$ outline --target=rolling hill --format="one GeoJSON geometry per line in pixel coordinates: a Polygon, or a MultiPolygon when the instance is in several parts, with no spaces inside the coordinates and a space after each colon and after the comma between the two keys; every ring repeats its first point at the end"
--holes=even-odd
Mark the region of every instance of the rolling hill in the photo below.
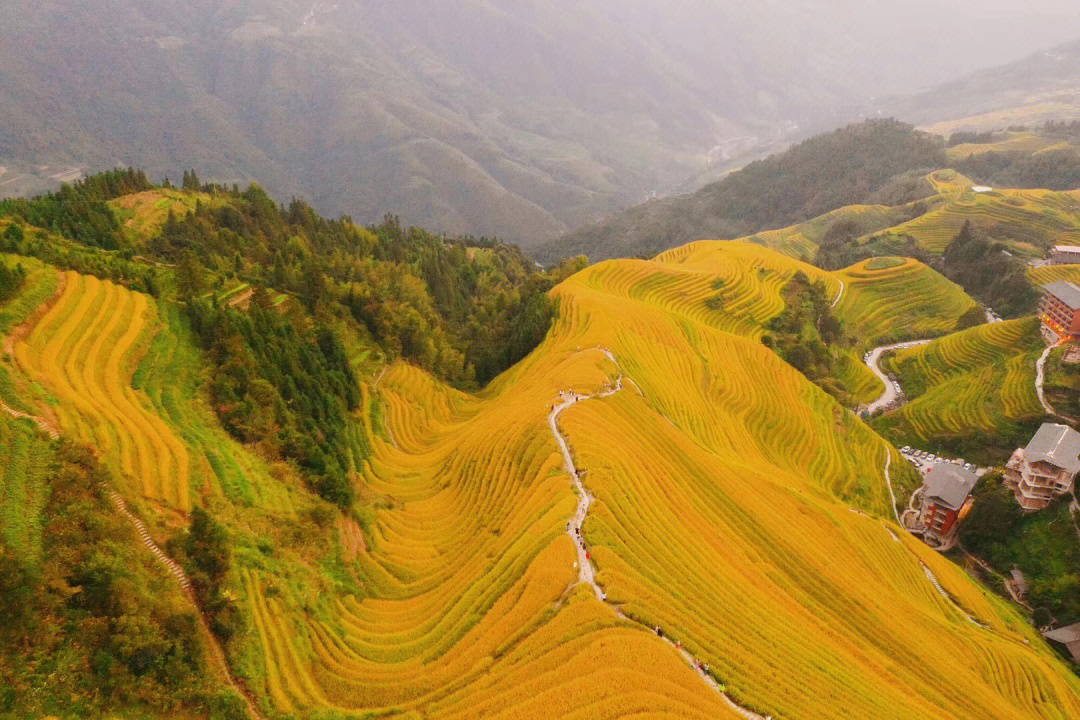
{"type": "Polygon", "coordinates": [[[877,96],[916,90],[926,77],[949,77],[1064,41],[1080,32],[1070,8],[1043,14],[996,0],[993,12],[970,0],[966,12],[939,13],[928,28],[923,3],[835,2],[828,14],[808,2],[700,3],[673,10],[662,0],[581,3],[526,0],[470,0],[449,5],[410,1],[249,0],[225,3],[197,0],[177,7],[150,0],[7,3],[0,13],[0,74],[0,194],[32,195],[83,175],[129,164],[144,168],[156,180],[194,167],[201,177],[229,184],[258,181],[280,202],[301,196],[325,214],[376,223],[387,213],[435,232],[495,236],[525,244],[539,244],[649,197],[701,185],[812,132],[842,123],[866,103],[867,87],[877,96]],[[892,41],[898,35],[918,35],[927,48],[917,53],[892,41]]]}
{"type": "Polygon", "coordinates": [[[1077,70],[1077,60],[1080,56],[1080,42],[1073,41],[1053,48],[1044,49],[1010,63],[980,70],[965,76],[907,96],[880,100],[873,107],[875,112],[914,123],[932,132],[945,135],[958,131],[987,131],[1002,130],[1011,126],[1039,126],[1048,121],[1071,121],[1077,118],[1077,91],[1080,87],[1080,75],[1077,70]]]}
{"type": "MultiPolygon", "coordinates": [[[[0,432],[16,432],[38,452],[65,453],[89,443],[101,485],[85,483],[94,511],[117,520],[111,546],[124,557],[141,552],[160,599],[205,619],[211,631],[189,644],[192,659],[223,648],[229,675],[177,676],[178,688],[152,686],[142,665],[120,655],[114,677],[141,678],[143,696],[97,695],[108,711],[168,708],[197,715],[227,704],[241,717],[246,696],[264,717],[374,714],[390,717],[622,717],[639,712],[681,717],[864,718],[887,710],[895,718],[1061,718],[1080,713],[1080,683],[1019,612],[896,525],[896,505],[918,480],[891,445],[761,342],[800,273],[838,297],[837,316],[862,338],[948,325],[971,302],[958,288],[915,261],[858,266],[835,274],[751,243],[696,242],[648,260],[615,260],[569,270],[547,294],[557,310],[530,351],[479,389],[436,358],[407,354],[409,333],[380,335],[379,323],[420,313],[425,291],[437,305],[450,275],[434,270],[457,256],[465,268],[498,261],[498,248],[456,246],[413,263],[397,260],[426,247],[420,237],[323,221],[302,207],[278,208],[256,193],[202,186],[217,208],[199,203],[182,218],[151,220],[160,205],[189,207],[192,194],[134,187],[103,203],[122,219],[104,236],[129,243],[126,253],[80,243],[4,215],[5,266],[24,268],[0,313],[7,339],[0,394],[7,406],[59,431],[60,441],[10,412],[0,416],[0,432]],[[194,590],[186,596],[140,543],[140,533],[186,570],[194,590]],[[369,317],[364,294],[397,286],[422,297],[383,296],[393,315],[369,317]],[[247,303],[228,304],[236,284],[270,281],[247,303]],[[119,494],[147,530],[108,510],[109,491],[119,494]],[[323,492],[342,467],[352,498],[323,492]],[[175,258],[171,240],[201,232],[199,243],[175,258]],[[327,451],[315,457],[308,444],[307,431],[322,431],[327,451]],[[278,256],[266,272],[249,258],[278,256]],[[264,330],[255,343],[245,333],[249,323],[264,330]],[[204,249],[201,285],[193,254],[204,249]],[[82,269],[62,270],[28,254],[82,269]],[[259,434],[268,419],[283,432],[259,434]]],[[[3,490],[24,512],[0,516],[5,564],[51,568],[51,555],[32,554],[34,527],[57,515],[57,491],[39,469],[14,464],[28,451],[16,448],[4,465],[3,490]]],[[[66,701],[35,668],[22,668],[9,701],[19,710],[46,715],[66,701]]],[[[130,608],[59,604],[57,613],[124,628],[130,608]]],[[[464,326],[508,300],[492,299],[443,318],[447,354],[464,326]]],[[[91,587],[88,559],[74,557],[64,586],[24,581],[33,593],[91,587]]],[[[72,671],[84,688],[100,686],[103,648],[72,671]]],[[[167,644],[146,642],[148,668],[168,668],[167,644]]],[[[181,637],[177,626],[163,623],[163,638],[181,637]]],[[[5,634],[5,658],[22,652],[5,634]]],[[[87,651],[69,643],[66,658],[87,651]]],[[[24,587],[5,579],[4,593],[24,587]]]]}
{"type": "Polygon", "coordinates": [[[848,205],[885,203],[896,205],[933,193],[917,176],[918,172],[939,167],[947,161],[942,140],[893,121],[867,121],[809,139],[782,153],[754,163],[691,194],[653,200],[610,217],[594,225],[566,235],[540,249],[537,254],[542,261],[583,253],[595,260],[624,256],[651,256],[669,248],[700,239],[729,239],[801,222],[848,205]]]}

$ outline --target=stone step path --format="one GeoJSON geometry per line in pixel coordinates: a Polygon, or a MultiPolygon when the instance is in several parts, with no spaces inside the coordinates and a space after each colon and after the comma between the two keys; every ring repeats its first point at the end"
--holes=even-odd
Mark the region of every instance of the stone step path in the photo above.
{"type": "MultiPolygon", "coordinates": [[[[577,552],[578,582],[589,586],[598,600],[611,608],[618,618],[632,622],[655,634],[657,630],[626,616],[616,605],[608,602],[605,591],[596,583],[595,571],[586,542],[581,530],[593,500],[582,481],[567,440],[558,427],[558,418],[561,413],[581,401],[609,397],[621,391],[624,385],[624,380],[633,381],[620,376],[615,383],[591,395],[582,395],[568,389],[559,393],[559,402],[552,405],[548,418],[549,426],[563,457],[565,470],[570,474],[579,497],[577,509],[567,526],[567,532],[574,544],[577,552]]],[[[736,703],[708,671],[703,663],[678,643],[665,636],[659,636],[663,641],[672,646],[699,677],[715,692],[720,696],[727,706],[747,720],[771,720],[771,718],[759,714],[736,703]]],[[[619,368],[619,364],[611,350],[597,348],[619,368]]]]}
{"type": "MultiPolygon", "coordinates": [[[[133,527],[143,543],[165,567],[178,583],[184,596],[192,605],[211,654],[227,684],[235,691],[244,702],[250,717],[254,720],[264,720],[251,696],[234,678],[228,665],[224,652],[209,626],[192,590],[190,580],[178,563],[164,553],[152,538],[144,523],[129,510],[126,504],[119,494],[109,488],[102,486],[114,507],[133,527]]],[[[0,408],[16,419],[28,419],[34,422],[54,440],[59,439],[59,433],[43,418],[19,411],[0,401],[0,408]]]]}
{"type": "Polygon", "coordinates": [[[142,542],[166,568],[186,592],[191,588],[190,580],[184,571],[172,558],[168,557],[152,539],[144,523],[129,510],[121,497],[114,491],[105,489],[114,506],[134,527],[142,542]]]}
{"type": "Polygon", "coordinates": [[[0,407],[11,416],[17,419],[26,419],[30,420],[36,424],[53,440],[59,439],[59,435],[58,431],[42,418],[15,409],[11,407],[4,402],[0,400],[0,407]]]}

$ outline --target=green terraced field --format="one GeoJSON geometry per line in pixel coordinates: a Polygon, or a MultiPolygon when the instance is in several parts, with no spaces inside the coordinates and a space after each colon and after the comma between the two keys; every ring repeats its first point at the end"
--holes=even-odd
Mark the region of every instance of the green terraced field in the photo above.
{"type": "Polygon", "coordinates": [[[1025,441],[1032,425],[1042,418],[1043,411],[1035,392],[1035,362],[1043,346],[1036,317],[978,326],[946,336],[927,345],[901,350],[886,357],[883,367],[896,375],[911,401],[898,409],[875,420],[873,426],[895,442],[926,448],[953,447],[962,452],[989,453],[997,460],[1025,441]]]}
{"type": "Polygon", "coordinates": [[[845,282],[845,291],[836,308],[836,313],[845,326],[845,332],[856,339],[862,349],[899,341],[942,335],[954,329],[960,316],[976,303],[960,287],[925,265],[913,259],[906,259],[903,263],[882,269],[873,269],[875,259],[871,259],[834,273],[834,277],[845,282]]]}
{"type": "Polygon", "coordinates": [[[1053,244],[1080,244],[1080,196],[1076,191],[1060,192],[1041,190],[997,190],[993,192],[976,194],[966,189],[950,191],[942,205],[913,220],[893,227],[885,234],[910,235],[924,248],[935,254],[941,253],[967,222],[997,238],[1007,242],[1014,253],[1027,256],[1040,256],[1053,244]]]}

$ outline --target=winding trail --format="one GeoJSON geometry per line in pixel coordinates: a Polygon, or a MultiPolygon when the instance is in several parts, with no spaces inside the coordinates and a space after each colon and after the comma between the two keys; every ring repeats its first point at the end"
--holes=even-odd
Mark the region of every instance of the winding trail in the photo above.
{"type": "Polygon", "coordinates": [[[884,474],[891,501],[891,507],[898,525],[902,528],[905,528],[900,519],[900,516],[897,510],[897,500],[891,480],[890,470],[891,464],[891,449],[886,446],[885,451],[886,455],[884,467],[884,474]]]}
{"type": "Polygon", "coordinates": [[[882,382],[885,388],[882,394],[864,409],[869,415],[892,404],[900,396],[893,383],[880,368],[879,363],[882,356],[886,352],[913,347],[930,343],[933,339],[928,338],[887,345],[877,347],[870,351],[865,363],[882,382]]]}
{"type": "MultiPolygon", "coordinates": [[[[209,626],[192,590],[190,580],[182,568],[160,548],[152,538],[144,523],[132,513],[118,493],[102,485],[103,490],[119,514],[129,522],[142,542],[178,583],[184,596],[192,605],[211,654],[225,681],[242,699],[251,718],[255,720],[264,720],[259,712],[251,695],[238,682],[231,673],[224,652],[209,626]]],[[[16,419],[28,419],[34,422],[54,440],[59,439],[59,433],[43,418],[16,410],[0,400],[0,408],[16,419]]]]}
{"type": "MultiPolygon", "coordinates": [[[[560,401],[553,406],[548,418],[550,429],[562,453],[565,468],[573,480],[579,499],[577,508],[567,527],[567,532],[574,544],[577,552],[578,582],[589,585],[598,600],[610,607],[619,619],[634,623],[652,633],[657,630],[625,615],[614,603],[607,602],[606,594],[596,581],[595,570],[583,535],[581,531],[593,499],[582,481],[567,440],[559,428],[557,419],[562,412],[581,401],[609,397],[622,390],[626,380],[636,385],[630,378],[620,375],[615,383],[590,395],[581,395],[571,390],[561,391],[559,395],[560,401]]],[[[732,710],[748,720],[770,720],[764,716],[737,704],[706,669],[705,665],[685,648],[664,635],[660,637],[677,651],[694,671],[711,689],[717,693],[732,710]]],[[[620,369],[619,364],[612,352],[604,348],[597,348],[620,369]]]]}
{"type": "Polygon", "coordinates": [[[843,281],[839,279],[840,285],[840,289],[837,295],[833,301],[830,307],[835,307],[840,301],[843,295],[845,289],[845,285],[843,281]]]}
{"type": "Polygon", "coordinates": [[[33,422],[53,440],[59,439],[59,433],[55,427],[43,418],[17,410],[11,407],[4,402],[0,400],[0,408],[11,416],[17,419],[27,419],[33,422]]]}
{"type": "Polygon", "coordinates": [[[1057,416],[1057,414],[1046,399],[1044,392],[1045,364],[1051,352],[1061,343],[1057,343],[1047,347],[1039,357],[1036,363],[1036,370],[1035,387],[1038,398],[1040,402],[1047,414],[1057,416]]]}

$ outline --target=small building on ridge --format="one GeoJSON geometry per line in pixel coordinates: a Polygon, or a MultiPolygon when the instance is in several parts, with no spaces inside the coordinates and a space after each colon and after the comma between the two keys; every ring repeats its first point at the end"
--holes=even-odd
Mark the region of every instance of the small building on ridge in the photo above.
{"type": "Polygon", "coordinates": [[[1005,484],[1012,489],[1019,504],[1026,510],[1042,510],[1055,498],[1071,491],[1075,477],[1080,470],[1080,433],[1065,425],[1044,422],[1025,448],[1020,448],[1015,451],[1005,467],[1003,475],[1005,484]]]}
{"type": "Polygon", "coordinates": [[[926,475],[921,491],[920,502],[919,520],[924,528],[924,535],[944,544],[955,534],[959,522],[970,508],[969,499],[970,493],[979,479],[975,472],[951,463],[938,463],[933,466],[926,475]]]}
{"type": "Polygon", "coordinates": [[[1043,295],[1039,309],[1044,335],[1053,342],[1066,338],[1080,337],[1080,288],[1068,281],[1056,281],[1043,286],[1043,295]]]}

